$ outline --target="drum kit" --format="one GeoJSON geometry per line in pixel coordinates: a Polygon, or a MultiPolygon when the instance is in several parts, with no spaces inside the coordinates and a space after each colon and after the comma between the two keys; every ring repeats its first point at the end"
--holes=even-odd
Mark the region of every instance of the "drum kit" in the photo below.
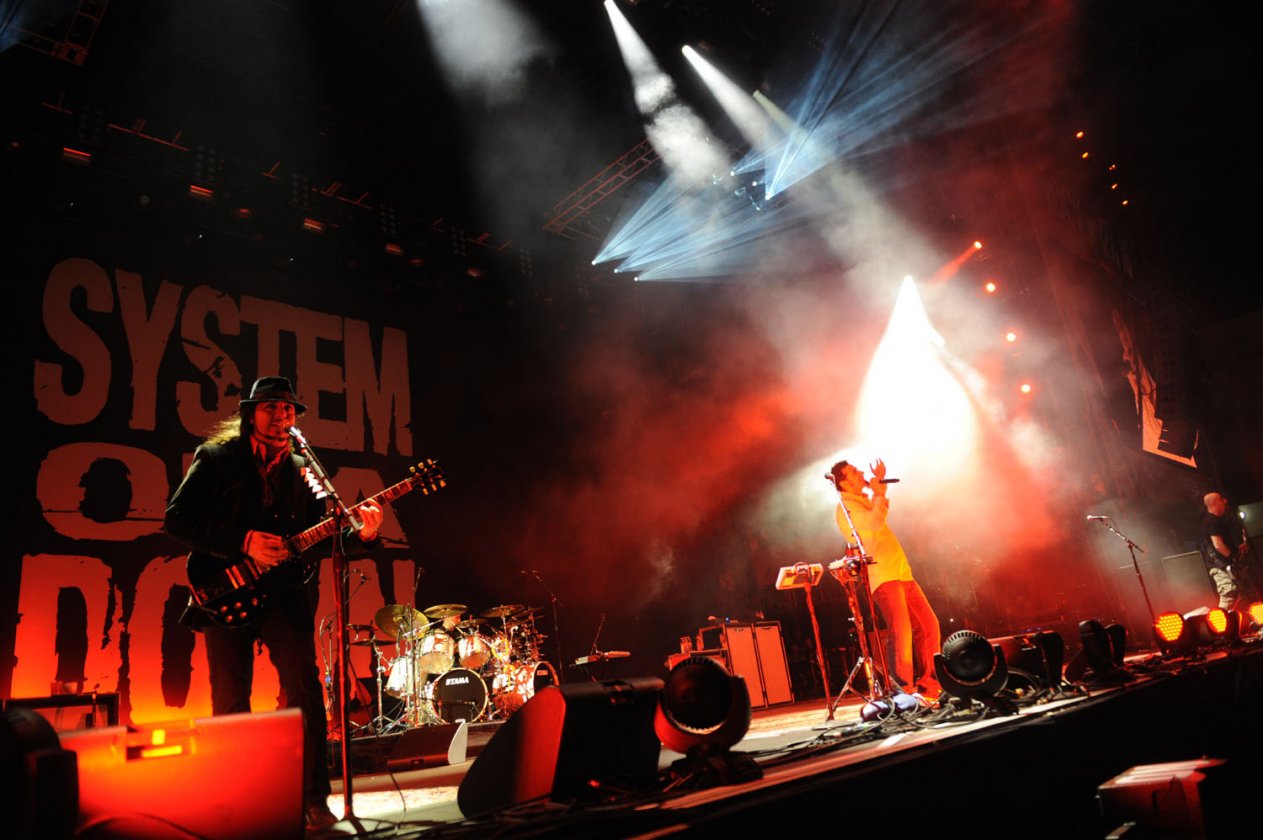
{"type": "Polygon", "coordinates": [[[535,628],[537,609],[518,604],[497,606],[468,618],[466,604],[439,604],[420,611],[409,605],[392,604],[377,610],[372,625],[355,625],[350,629],[366,637],[351,643],[371,646],[375,653],[378,709],[383,709],[383,693],[404,701],[398,718],[380,715],[367,726],[377,734],[420,726],[507,718],[525,704],[539,688],[558,683],[554,667],[542,659],[539,648],[546,637],[535,628]],[[393,658],[382,649],[395,647],[393,658]]]}

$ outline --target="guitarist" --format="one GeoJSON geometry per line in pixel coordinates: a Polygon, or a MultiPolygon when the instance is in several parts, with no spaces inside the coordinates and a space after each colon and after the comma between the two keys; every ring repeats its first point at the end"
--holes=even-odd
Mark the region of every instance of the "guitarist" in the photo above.
{"type": "Polygon", "coordinates": [[[1207,513],[1203,520],[1203,542],[1209,573],[1216,587],[1220,599],[1219,607],[1226,610],[1235,608],[1240,595],[1238,578],[1250,546],[1240,518],[1224,496],[1216,491],[1205,495],[1203,500],[1207,513]]]}
{"type": "MultiPolygon", "coordinates": [[[[258,378],[235,416],[221,422],[195,453],[191,466],[166,508],[164,530],[189,545],[189,580],[197,585],[199,576],[221,571],[249,556],[261,570],[274,569],[267,579],[266,600],[254,619],[245,627],[223,627],[191,604],[182,621],[205,635],[214,715],[249,712],[255,643],[264,644],[277,671],[286,706],[302,709],[305,735],[304,817],[309,828],[324,828],[337,820],[326,805],[330,788],[326,759],[326,721],[314,641],[314,618],[317,582],[275,567],[289,557],[282,538],[318,523],[325,515],[325,502],[316,499],[299,476],[304,460],[292,449],[288,430],[307,407],[296,398],[291,382],[285,377],[258,378]]],[[[358,536],[364,542],[375,540],[382,518],[382,508],[370,502],[357,509],[364,525],[358,536]]]]}

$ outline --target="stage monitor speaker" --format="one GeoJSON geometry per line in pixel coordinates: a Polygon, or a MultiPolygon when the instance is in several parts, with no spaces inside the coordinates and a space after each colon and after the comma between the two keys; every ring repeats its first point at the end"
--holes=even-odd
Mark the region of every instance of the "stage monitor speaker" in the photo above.
{"type": "Polygon", "coordinates": [[[468,723],[462,720],[457,723],[418,727],[403,732],[393,743],[387,765],[392,772],[434,766],[460,764],[466,760],[468,736],[468,723]]]}
{"type": "Polygon", "coordinates": [[[303,732],[301,712],[297,708],[268,713],[239,714],[147,725],[142,728],[113,727],[62,734],[62,746],[77,753],[79,772],[79,838],[193,836],[231,840],[242,838],[301,838],[303,834],[303,732]]]}
{"type": "Polygon", "coordinates": [[[4,821],[4,836],[22,840],[33,838],[52,840],[68,840],[73,837],[78,809],[78,795],[76,757],[73,752],[61,748],[57,734],[47,719],[31,708],[13,707],[0,714],[0,813],[4,821]]]}
{"type": "Polygon", "coordinates": [[[476,816],[547,796],[555,799],[578,798],[603,786],[637,788],[651,785],[656,779],[661,746],[652,725],[664,681],[651,676],[625,680],[546,687],[535,694],[486,744],[469,769],[458,790],[458,806],[466,817],[476,816]]]}

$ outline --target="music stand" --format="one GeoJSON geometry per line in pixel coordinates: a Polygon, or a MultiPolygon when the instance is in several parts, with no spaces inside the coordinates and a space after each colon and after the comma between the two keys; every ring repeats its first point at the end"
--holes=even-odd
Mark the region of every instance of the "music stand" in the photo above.
{"type": "MultiPolygon", "coordinates": [[[[824,572],[824,564],[800,562],[792,566],[780,567],[775,586],[776,590],[804,589],[814,634],[817,660],[822,679],[826,699],[833,698],[829,684],[826,663],[812,593],[813,588],[819,585],[823,578],[824,572]]],[[[826,720],[833,720],[833,711],[836,703],[830,701],[826,720]]]]}

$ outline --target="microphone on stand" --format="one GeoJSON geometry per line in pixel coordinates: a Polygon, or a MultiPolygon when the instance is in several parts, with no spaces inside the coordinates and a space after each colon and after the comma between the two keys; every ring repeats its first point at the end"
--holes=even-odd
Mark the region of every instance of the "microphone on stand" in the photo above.
{"type": "Polygon", "coordinates": [[[887,484],[900,483],[901,479],[897,478],[884,478],[882,479],[878,479],[878,483],[887,484]]]}
{"type": "Polygon", "coordinates": [[[1087,515],[1086,518],[1087,521],[1102,521],[1100,522],[1108,521],[1110,517],[1103,515],[1087,515]]]}

